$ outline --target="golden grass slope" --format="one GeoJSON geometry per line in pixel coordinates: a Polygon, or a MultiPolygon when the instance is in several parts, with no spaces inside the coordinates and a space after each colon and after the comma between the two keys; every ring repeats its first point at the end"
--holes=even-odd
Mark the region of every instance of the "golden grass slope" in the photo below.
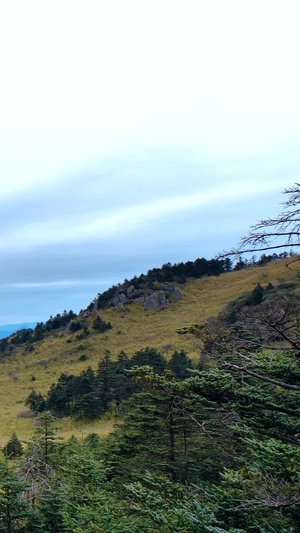
{"type": "MultiPolygon", "coordinates": [[[[196,280],[190,280],[180,288],[184,295],[183,299],[174,299],[165,310],[144,310],[143,305],[135,301],[123,309],[107,309],[99,313],[105,321],[110,321],[113,328],[102,334],[96,333],[90,325],[95,316],[85,319],[90,333],[85,339],[78,339],[76,334],[61,332],[51,335],[44,340],[35,344],[35,349],[32,353],[21,348],[0,363],[0,444],[4,445],[15,431],[20,439],[28,439],[32,434],[35,420],[20,417],[20,413],[27,410],[23,403],[33,388],[45,394],[62,373],[78,374],[89,366],[96,370],[100,358],[109,350],[115,359],[122,349],[130,356],[136,351],[148,346],[158,348],[167,356],[175,350],[185,349],[193,359],[199,357],[199,341],[192,335],[177,335],[176,329],[194,323],[200,323],[216,315],[229,303],[243,294],[252,290],[259,283],[265,286],[269,283],[277,284],[290,281],[298,284],[297,269],[298,262],[291,265],[292,271],[285,266],[290,260],[284,259],[262,266],[223,274],[218,277],[207,277],[196,280]],[[79,360],[82,355],[88,356],[86,361],[79,360]]],[[[98,421],[86,423],[62,419],[60,434],[67,438],[72,435],[83,437],[92,432],[97,432],[104,436],[112,430],[113,424],[111,420],[98,421]]]]}

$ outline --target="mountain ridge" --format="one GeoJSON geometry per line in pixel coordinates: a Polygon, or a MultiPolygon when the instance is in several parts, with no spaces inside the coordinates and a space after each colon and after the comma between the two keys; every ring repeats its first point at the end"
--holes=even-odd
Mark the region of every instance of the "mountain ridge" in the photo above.
{"type": "MultiPolygon", "coordinates": [[[[267,264],[224,273],[217,276],[205,276],[198,279],[190,278],[184,283],[174,283],[175,287],[182,293],[183,297],[178,298],[168,295],[168,306],[147,309],[138,298],[128,299],[121,307],[113,305],[99,311],[94,301],[93,308],[84,316],[78,316],[60,328],[47,331],[46,336],[33,343],[27,341],[19,345],[15,341],[16,333],[7,341],[8,353],[0,355],[1,366],[0,381],[0,400],[2,407],[1,420],[2,428],[0,443],[5,443],[14,431],[22,438],[28,438],[32,431],[33,421],[25,407],[25,400],[33,389],[45,394],[62,373],[78,375],[90,366],[95,370],[100,360],[109,352],[114,361],[123,349],[130,358],[139,350],[149,347],[156,348],[168,358],[175,351],[185,350],[192,360],[199,361],[203,341],[193,334],[179,335],[178,330],[196,323],[202,323],[218,315],[229,303],[253,291],[259,283],[265,288],[270,284],[287,286],[294,285],[294,292],[300,291],[300,285],[296,270],[292,272],[286,268],[289,258],[267,263],[267,264]],[[93,322],[98,317],[111,327],[102,332],[93,328],[93,322]],[[80,328],[73,331],[70,327],[71,323],[76,324],[80,323],[80,328]]],[[[67,437],[76,434],[97,432],[105,434],[112,430],[113,421],[109,419],[91,422],[75,421],[67,418],[61,421],[63,436],[67,437]]],[[[152,290],[157,291],[161,285],[155,285],[152,290]]]]}

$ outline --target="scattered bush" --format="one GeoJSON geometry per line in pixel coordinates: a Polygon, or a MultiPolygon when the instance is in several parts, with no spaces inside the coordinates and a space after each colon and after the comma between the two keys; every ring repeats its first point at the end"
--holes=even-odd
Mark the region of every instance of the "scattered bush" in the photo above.
{"type": "Polygon", "coordinates": [[[30,419],[35,418],[36,414],[34,411],[28,410],[30,411],[22,411],[18,413],[17,418],[30,419]]]}

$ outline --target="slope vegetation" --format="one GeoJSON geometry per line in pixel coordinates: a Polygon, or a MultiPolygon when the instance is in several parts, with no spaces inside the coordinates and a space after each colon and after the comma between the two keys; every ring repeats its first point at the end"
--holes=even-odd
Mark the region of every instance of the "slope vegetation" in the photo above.
{"type": "MultiPolygon", "coordinates": [[[[300,285],[297,275],[297,263],[291,266],[292,271],[286,267],[289,259],[281,259],[260,267],[254,267],[199,279],[190,279],[184,284],[177,285],[184,297],[169,296],[169,306],[147,309],[139,299],[133,299],[124,303],[122,307],[110,307],[98,311],[94,309],[82,314],[79,318],[81,329],[73,333],[68,326],[50,333],[47,337],[30,345],[12,346],[11,354],[2,357],[0,369],[0,394],[1,410],[0,415],[1,427],[0,444],[4,445],[15,431],[22,440],[28,438],[32,433],[34,421],[24,403],[30,392],[34,389],[45,394],[62,373],[79,374],[90,365],[95,371],[99,361],[108,350],[115,359],[122,349],[131,357],[136,351],[148,346],[159,349],[166,357],[175,350],[184,349],[195,362],[200,359],[201,341],[193,335],[178,335],[176,330],[194,323],[200,323],[218,315],[226,305],[254,289],[258,283],[264,287],[271,284],[277,287],[289,287],[292,283],[295,291],[300,291],[300,285]],[[97,315],[112,326],[103,333],[94,329],[93,324],[97,315]]],[[[79,437],[94,432],[104,435],[113,429],[113,421],[107,416],[105,420],[86,422],[67,419],[61,421],[61,436],[68,437],[73,434],[79,437]]]]}

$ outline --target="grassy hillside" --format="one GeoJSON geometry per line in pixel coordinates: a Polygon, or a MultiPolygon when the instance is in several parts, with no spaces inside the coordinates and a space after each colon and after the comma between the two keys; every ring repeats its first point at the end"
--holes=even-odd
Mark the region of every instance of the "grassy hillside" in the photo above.
{"type": "MultiPolygon", "coordinates": [[[[82,320],[91,332],[85,337],[80,339],[76,333],[72,334],[60,331],[34,344],[34,351],[26,351],[24,347],[18,348],[15,353],[3,359],[0,364],[0,399],[1,405],[0,420],[1,424],[0,445],[5,444],[14,431],[22,439],[29,438],[33,430],[34,420],[27,417],[24,401],[33,388],[39,392],[46,393],[52,383],[56,381],[62,372],[78,374],[89,366],[96,369],[100,358],[109,350],[114,359],[122,349],[130,356],[136,351],[147,346],[157,348],[163,352],[166,357],[176,349],[185,349],[193,359],[199,358],[200,347],[199,340],[192,335],[177,335],[176,329],[189,324],[201,322],[216,315],[230,302],[247,292],[252,291],[259,282],[263,287],[270,283],[277,285],[294,282],[298,285],[297,272],[297,263],[291,265],[293,272],[285,266],[291,259],[282,259],[263,266],[222,274],[217,277],[210,276],[196,280],[191,279],[186,284],[179,287],[183,294],[184,298],[170,300],[170,305],[164,310],[144,310],[143,305],[136,300],[131,302],[122,309],[109,308],[98,313],[104,320],[111,322],[113,327],[103,334],[97,333],[92,329],[91,324],[96,315],[82,320]]],[[[68,437],[73,434],[79,437],[94,432],[104,435],[112,430],[113,422],[109,419],[87,423],[64,419],[61,423],[61,436],[68,437]]]]}

